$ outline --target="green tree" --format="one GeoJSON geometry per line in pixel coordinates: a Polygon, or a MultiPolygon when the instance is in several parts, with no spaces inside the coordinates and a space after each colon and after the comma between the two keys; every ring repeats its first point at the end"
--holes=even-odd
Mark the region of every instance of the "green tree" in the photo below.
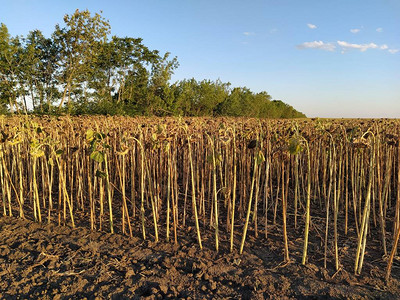
{"type": "Polygon", "coordinates": [[[20,97],[22,89],[21,80],[21,72],[23,60],[22,47],[19,37],[11,37],[5,24],[1,23],[0,28],[0,74],[1,78],[0,87],[0,99],[4,110],[6,103],[7,103],[12,114],[15,111],[20,112],[19,104],[17,100],[20,97]]]}
{"type": "Polygon", "coordinates": [[[53,40],[59,51],[59,73],[58,80],[59,84],[63,86],[62,98],[59,105],[61,109],[68,95],[67,107],[70,105],[71,93],[77,94],[81,93],[85,94],[87,79],[87,75],[91,73],[90,70],[93,65],[99,49],[98,46],[106,42],[110,29],[110,25],[102,16],[96,13],[93,18],[88,10],[81,11],[77,10],[71,15],[65,15],[64,20],[66,27],[62,28],[57,24],[53,36],[53,40]]]}
{"type": "Polygon", "coordinates": [[[271,107],[272,109],[271,100],[272,98],[266,91],[255,94],[253,98],[255,113],[257,117],[264,118],[271,118],[272,116],[271,107]]]}
{"type": "Polygon", "coordinates": [[[280,100],[273,100],[272,102],[276,109],[276,110],[278,113],[276,117],[277,118],[302,118],[306,116],[302,113],[297,111],[291,106],[287,104],[280,100]]]}
{"type": "Polygon", "coordinates": [[[57,86],[57,82],[55,77],[55,73],[57,69],[58,53],[57,49],[54,46],[52,39],[45,38],[41,31],[35,30],[29,33],[25,41],[24,54],[24,75],[29,97],[32,99],[33,108],[35,112],[43,113],[47,113],[51,112],[53,102],[59,98],[59,92],[57,86]]]}
{"type": "Polygon", "coordinates": [[[254,104],[254,98],[253,94],[249,89],[244,87],[245,88],[234,88],[226,99],[219,107],[219,111],[221,115],[232,116],[248,116],[255,117],[257,113],[256,108],[254,104]]]}
{"type": "Polygon", "coordinates": [[[8,107],[11,112],[20,111],[22,106],[27,112],[27,99],[32,99],[33,112],[46,113],[53,113],[53,103],[59,101],[58,112],[66,106],[68,113],[83,114],[93,113],[108,114],[148,115],[218,116],[220,115],[268,118],[284,118],[305,117],[291,106],[279,100],[271,100],[271,96],[266,92],[256,93],[245,87],[231,88],[230,84],[219,81],[187,79],[170,84],[171,76],[179,64],[176,57],[171,58],[169,53],[162,54],[157,50],[151,50],[145,46],[141,38],[121,37],[114,36],[109,40],[110,24],[99,14],[91,15],[88,10],[81,11],[77,10],[73,14],[64,16],[65,27],[56,26],[51,38],[47,38],[38,30],[31,31],[26,37],[11,37],[6,26],[1,23],[0,30],[0,112],[5,112],[8,107]]]}
{"type": "Polygon", "coordinates": [[[128,38],[130,37],[121,38],[113,36],[111,41],[101,44],[92,69],[90,75],[89,87],[93,91],[92,96],[96,106],[95,110],[102,112],[111,109],[111,113],[126,113],[131,115],[138,114],[150,115],[157,114],[170,114],[169,110],[173,102],[171,96],[169,81],[173,71],[178,65],[176,58],[169,60],[169,52],[162,57],[156,49],[152,51],[142,44],[142,39],[128,38]]]}
{"type": "Polygon", "coordinates": [[[223,83],[219,80],[215,81],[207,80],[197,81],[193,78],[189,80],[183,80],[172,85],[172,87],[174,94],[175,111],[179,114],[187,116],[211,116],[219,114],[219,105],[225,101],[229,94],[230,90],[230,83],[223,83]]]}
{"type": "Polygon", "coordinates": [[[144,110],[142,110],[145,114],[152,115],[168,115],[173,114],[176,108],[174,104],[173,92],[171,89],[169,82],[173,73],[174,69],[178,68],[178,62],[176,57],[169,59],[170,53],[167,52],[163,57],[155,60],[152,65],[149,84],[149,94],[147,99],[148,101],[144,103],[139,103],[144,110]]]}

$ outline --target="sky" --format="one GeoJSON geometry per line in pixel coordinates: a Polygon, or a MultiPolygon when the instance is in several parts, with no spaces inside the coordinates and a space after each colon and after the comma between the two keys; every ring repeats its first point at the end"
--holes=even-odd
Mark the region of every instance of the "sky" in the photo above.
{"type": "Polygon", "coordinates": [[[0,22],[7,26],[11,35],[27,35],[31,30],[40,29],[49,38],[56,24],[64,25],[62,16],[73,13],[77,9],[88,9],[92,14],[102,12],[102,16],[110,22],[112,35],[123,37],[140,37],[148,48],[176,56],[180,64],[172,78],[172,82],[187,78],[219,80],[230,83],[234,87],[246,87],[255,92],[266,91],[275,99],[284,101],[309,117],[344,118],[400,118],[400,0],[200,0],[110,0],[0,0],[0,22]]]}

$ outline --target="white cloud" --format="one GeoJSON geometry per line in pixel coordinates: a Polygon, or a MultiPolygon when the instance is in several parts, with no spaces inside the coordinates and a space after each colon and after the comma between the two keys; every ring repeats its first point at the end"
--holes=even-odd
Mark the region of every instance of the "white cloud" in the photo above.
{"type": "Polygon", "coordinates": [[[306,25],[311,29],[315,29],[318,27],[316,25],[309,23],[306,25]]]}
{"type": "Polygon", "coordinates": [[[360,29],[350,29],[350,32],[354,34],[358,33],[359,31],[360,33],[360,29]]]}
{"type": "Polygon", "coordinates": [[[343,48],[344,50],[355,49],[359,50],[362,52],[366,51],[368,49],[375,49],[379,47],[375,43],[363,44],[354,44],[343,41],[337,41],[337,44],[343,48]]]}
{"type": "Polygon", "coordinates": [[[299,49],[305,49],[309,48],[314,49],[319,49],[329,51],[334,51],[336,47],[334,44],[330,43],[325,43],[322,41],[315,41],[311,42],[305,42],[301,44],[296,46],[299,49]]]}
{"type": "Polygon", "coordinates": [[[344,54],[350,50],[358,50],[365,53],[368,49],[372,49],[387,50],[389,53],[394,54],[400,51],[400,49],[389,49],[387,44],[378,45],[374,43],[358,44],[353,43],[349,43],[345,41],[337,41],[336,43],[319,41],[315,41],[311,42],[305,42],[296,46],[296,48],[301,50],[304,49],[317,49],[334,52],[338,46],[341,48],[339,53],[344,54]]]}
{"type": "Polygon", "coordinates": [[[383,28],[380,27],[375,30],[378,32],[383,32],[383,28]]]}
{"type": "Polygon", "coordinates": [[[253,32],[243,32],[243,34],[247,36],[252,36],[256,34],[253,32]]]}

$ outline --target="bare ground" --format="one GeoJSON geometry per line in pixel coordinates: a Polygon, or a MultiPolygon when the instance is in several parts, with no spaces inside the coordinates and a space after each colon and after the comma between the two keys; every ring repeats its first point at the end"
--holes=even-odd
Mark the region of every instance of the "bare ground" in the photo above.
{"type": "Polygon", "coordinates": [[[384,299],[400,299],[400,260],[395,260],[392,272],[392,279],[387,283],[383,280],[386,263],[379,250],[379,244],[369,243],[362,274],[356,277],[353,272],[354,243],[353,239],[342,237],[340,251],[341,269],[336,272],[333,263],[333,258],[330,252],[327,270],[323,266],[323,249],[315,227],[310,239],[309,252],[309,263],[305,266],[301,265],[302,243],[301,234],[293,228],[294,236],[290,238],[291,263],[283,263],[283,248],[282,235],[279,227],[270,225],[268,239],[262,237],[255,238],[250,230],[243,255],[238,254],[239,239],[235,241],[236,248],[233,253],[229,253],[229,241],[221,235],[221,250],[217,253],[214,248],[214,239],[211,231],[203,233],[203,250],[199,249],[194,228],[186,227],[183,231],[188,234],[180,236],[178,245],[165,242],[165,235],[161,232],[162,241],[154,244],[152,235],[144,242],[138,229],[134,238],[117,234],[111,234],[103,232],[91,232],[86,226],[73,229],[68,226],[43,225],[27,220],[9,217],[0,217],[0,299],[7,299],[179,299],[384,299]]]}

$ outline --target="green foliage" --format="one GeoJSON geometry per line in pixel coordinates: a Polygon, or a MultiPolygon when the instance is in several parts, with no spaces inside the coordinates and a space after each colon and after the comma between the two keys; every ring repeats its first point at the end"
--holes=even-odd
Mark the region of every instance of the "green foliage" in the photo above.
{"type": "Polygon", "coordinates": [[[289,149],[290,154],[295,155],[296,155],[303,151],[303,147],[301,143],[301,141],[299,137],[294,137],[290,139],[289,144],[288,151],[289,149]]]}
{"type": "Polygon", "coordinates": [[[4,108],[7,103],[12,114],[15,111],[19,112],[19,107],[17,103],[17,98],[23,96],[22,83],[22,77],[20,76],[20,70],[23,69],[23,59],[21,41],[19,37],[10,37],[7,27],[2,23],[0,27],[0,102],[4,108]]]}
{"type": "Polygon", "coordinates": [[[262,150],[258,151],[257,155],[255,156],[256,162],[257,165],[261,165],[265,160],[265,157],[262,151],[260,151],[262,150]]]}
{"type": "Polygon", "coordinates": [[[298,118],[306,116],[279,100],[273,100],[267,92],[254,93],[246,87],[232,88],[230,83],[207,80],[198,81],[191,79],[170,83],[173,72],[179,65],[176,57],[170,57],[170,53],[163,54],[156,50],[152,50],[145,46],[140,38],[110,36],[111,25],[99,14],[92,15],[88,10],[76,10],[73,14],[64,16],[64,26],[57,24],[51,38],[47,38],[38,30],[31,31],[26,37],[10,37],[6,25],[0,24],[0,113],[12,112],[28,112],[27,100],[32,103],[34,114],[61,114],[66,113],[75,115],[90,114],[165,116],[240,116],[264,118],[298,118]]]}
{"type": "Polygon", "coordinates": [[[95,130],[89,129],[86,131],[85,138],[86,136],[86,141],[89,145],[90,154],[89,157],[100,164],[104,162],[105,160],[105,150],[110,148],[110,146],[105,142],[106,134],[94,131],[95,130]]]}
{"type": "Polygon", "coordinates": [[[176,113],[185,116],[210,116],[218,114],[217,108],[220,103],[224,102],[229,93],[229,83],[223,83],[219,80],[213,82],[209,80],[197,81],[193,78],[189,80],[183,80],[172,85],[172,88],[174,96],[174,108],[176,113]]]}
{"type": "Polygon", "coordinates": [[[96,177],[101,178],[103,179],[107,177],[107,174],[105,172],[98,170],[96,170],[95,175],[96,177]]]}
{"type": "Polygon", "coordinates": [[[94,151],[90,154],[90,158],[99,163],[105,162],[104,161],[104,153],[100,151],[94,150],[96,151],[94,151]]]}

